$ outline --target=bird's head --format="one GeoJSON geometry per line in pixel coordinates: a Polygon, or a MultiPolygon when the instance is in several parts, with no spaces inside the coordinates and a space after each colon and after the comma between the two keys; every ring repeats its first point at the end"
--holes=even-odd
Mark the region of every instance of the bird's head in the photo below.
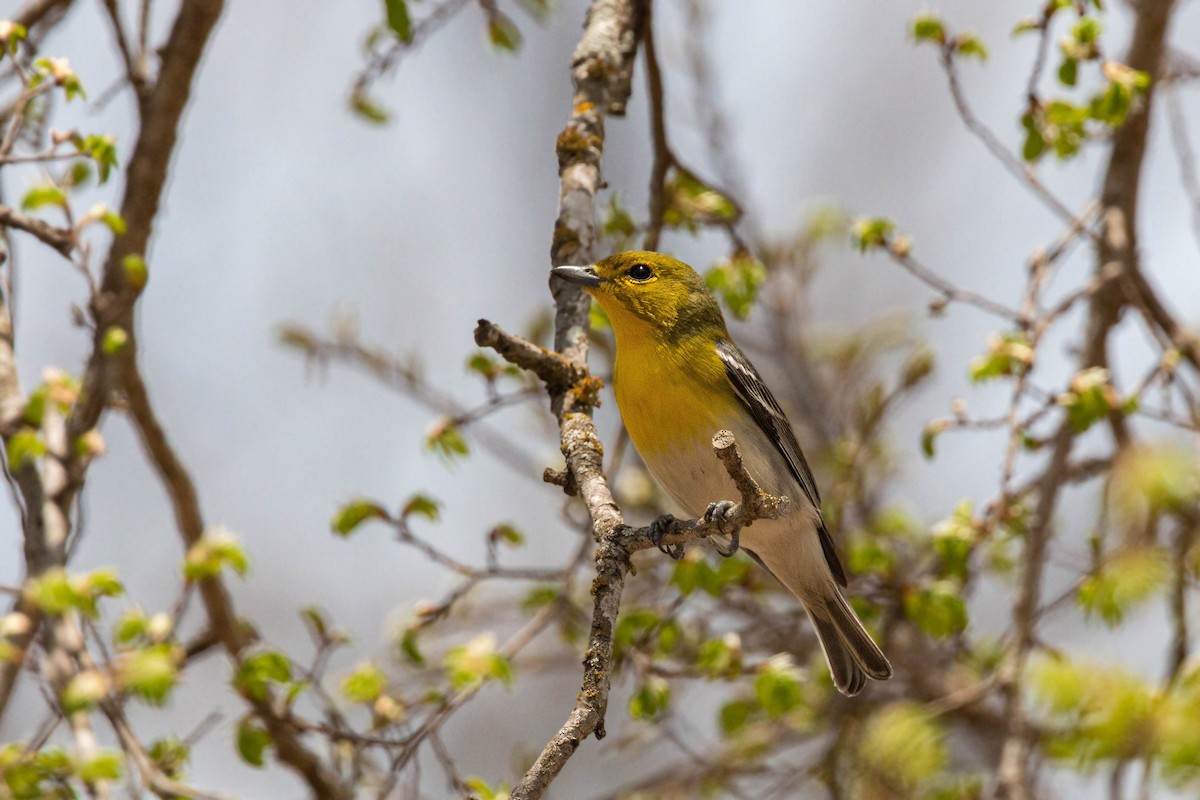
{"type": "Polygon", "coordinates": [[[564,280],[581,285],[605,310],[620,335],[622,329],[647,326],[661,336],[712,328],[720,332],[724,331],[724,322],[719,306],[708,290],[704,280],[692,267],[672,257],[649,251],[629,251],[612,255],[590,266],[561,266],[553,269],[552,274],[564,280]]]}

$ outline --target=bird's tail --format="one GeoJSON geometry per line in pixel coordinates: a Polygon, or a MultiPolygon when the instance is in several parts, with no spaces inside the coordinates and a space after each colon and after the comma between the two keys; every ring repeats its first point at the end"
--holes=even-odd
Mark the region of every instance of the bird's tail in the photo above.
{"type": "Polygon", "coordinates": [[[830,580],[827,591],[820,599],[801,597],[822,647],[835,684],[840,692],[848,696],[854,696],[862,690],[867,679],[886,680],[892,676],[892,668],[887,658],[870,636],[835,584],[830,580]]]}
{"type": "Polygon", "coordinates": [[[873,640],[842,594],[818,546],[817,536],[803,542],[812,542],[811,548],[795,547],[796,537],[788,537],[789,546],[775,546],[785,538],[778,536],[760,537],[750,554],[803,603],[819,639],[835,684],[840,692],[851,697],[863,689],[867,679],[886,680],[892,676],[892,667],[883,652],[873,640]]]}

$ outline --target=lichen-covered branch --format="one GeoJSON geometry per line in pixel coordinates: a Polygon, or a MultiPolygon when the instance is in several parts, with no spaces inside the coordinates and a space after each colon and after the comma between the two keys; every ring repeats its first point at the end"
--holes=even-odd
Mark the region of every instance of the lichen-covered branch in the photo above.
{"type": "MultiPolygon", "coordinates": [[[[547,385],[547,390],[553,394],[560,394],[594,379],[590,377],[587,368],[569,360],[558,353],[545,349],[521,337],[511,335],[490,321],[480,319],[474,333],[475,344],[493,349],[503,358],[513,364],[536,374],[547,385]]],[[[596,405],[596,400],[592,397],[588,405],[596,405]]]]}

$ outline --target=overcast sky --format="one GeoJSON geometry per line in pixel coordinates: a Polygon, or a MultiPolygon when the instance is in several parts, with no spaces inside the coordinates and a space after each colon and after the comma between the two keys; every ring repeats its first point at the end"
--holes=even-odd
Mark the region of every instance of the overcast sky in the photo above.
{"type": "MultiPolygon", "coordinates": [[[[343,369],[320,381],[275,341],[279,323],[300,320],[322,329],[337,311],[357,314],[363,338],[400,353],[419,352],[431,381],[472,403],[484,396],[462,367],[480,316],[516,329],[549,304],[545,275],[558,186],[553,144],[571,106],[568,70],[586,2],[562,0],[541,29],[517,12],[526,44],[515,58],[489,49],[481,13],[473,4],[404,64],[377,92],[395,119],[380,129],[345,112],[346,89],[360,62],[360,41],[382,12],[377,2],[232,0],[199,74],[149,258],[151,281],[139,307],[142,363],[156,405],[198,485],[207,519],[236,531],[254,558],[251,578],[233,586],[239,609],[259,621],[266,639],[303,654],[306,641],[294,609],[317,601],[357,637],[353,655],[338,665],[384,650],[400,610],[447,587],[448,579],[377,531],[343,542],[329,535],[328,521],[337,504],[358,493],[395,502],[420,489],[445,502],[438,542],[465,558],[478,558],[481,535],[500,518],[532,535],[530,561],[554,562],[577,541],[559,523],[559,492],[507,472],[484,454],[449,469],[420,446],[435,414],[343,369]]],[[[858,0],[835,3],[713,3],[715,34],[707,45],[758,225],[785,234],[819,203],[895,219],[926,263],[962,284],[1012,299],[1030,251],[1054,239],[1060,226],[961,128],[932,50],[910,45],[905,25],[923,3],[858,0]]],[[[904,412],[894,443],[906,472],[898,500],[926,522],[943,518],[961,497],[987,498],[998,480],[977,437],[945,437],[933,464],[919,456],[919,428],[960,393],[972,408],[998,409],[1004,396],[967,385],[966,362],[983,349],[992,321],[966,309],[927,319],[928,292],[887,262],[841,249],[831,252],[818,284],[817,315],[831,329],[851,328],[883,312],[907,313],[938,354],[939,376],[904,412]]],[[[132,599],[153,611],[171,602],[181,552],[168,507],[125,422],[111,414],[104,428],[109,453],[93,467],[86,496],[86,535],[75,566],[120,565],[132,599]]],[[[1141,223],[1144,257],[1182,320],[1200,319],[1200,257],[1160,114],[1156,122],[1141,223]]],[[[70,324],[69,304],[86,301],[80,278],[26,242],[20,251],[18,345],[23,383],[34,386],[44,365],[78,371],[90,342],[70,324]]],[[[993,52],[987,65],[964,64],[964,83],[982,118],[1014,147],[1033,40],[1010,40],[1013,22],[1038,4],[949,2],[941,9],[953,26],[978,30],[993,52]]],[[[577,676],[543,687],[491,688],[447,730],[469,773],[509,778],[508,749],[484,746],[520,706],[525,739],[539,748],[573,703],[577,676]]],[[[283,771],[254,772],[231,757],[237,700],[222,698],[223,723],[195,753],[198,782],[245,796],[297,796],[300,792],[283,771]]],[[[671,132],[686,162],[708,169],[689,105],[681,0],[662,0],[657,26],[666,75],[671,132]]],[[[627,118],[609,123],[604,176],[628,204],[642,208],[650,163],[641,66],[627,118]]],[[[115,49],[96,2],[83,2],[43,49],[70,57],[94,100],[116,76],[115,49]]],[[[185,732],[207,712],[202,692],[228,676],[219,657],[196,671],[168,714],[145,714],[150,729],[185,732]]],[[[614,745],[589,743],[571,763],[555,796],[580,797],[616,764],[614,745]]],[[[130,98],[124,94],[99,111],[76,104],[63,117],[83,129],[115,132],[126,149],[133,133],[130,98]]],[[[1102,152],[1065,167],[1047,162],[1042,175],[1074,207],[1091,195],[1102,152]]],[[[0,496],[0,583],[19,581],[20,529],[5,493],[0,496]]],[[[4,740],[25,734],[40,714],[38,698],[26,691],[0,728],[4,740]]],[[[719,241],[670,238],[664,244],[701,266],[724,255],[719,241]]],[[[1173,41],[1200,42],[1200,3],[1183,4],[1173,41]]],[[[1083,633],[1080,646],[1115,656],[1112,637],[1083,633]]],[[[1127,13],[1112,3],[1113,48],[1126,39],[1127,13]]],[[[1140,654],[1123,648],[1133,666],[1156,670],[1158,653],[1140,654]]],[[[1187,105],[1194,137],[1200,137],[1200,98],[1194,90],[1187,105]]],[[[543,437],[530,448],[551,464],[558,443],[543,437]]],[[[537,430],[527,411],[515,411],[503,423],[537,430]]],[[[1090,267],[1085,256],[1063,275],[1064,281],[1090,267]]],[[[621,757],[631,774],[648,764],[621,757]]],[[[21,4],[0,0],[0,18],[21,4]]],[[[611,430],[613,402],[600,419],[611,430]]],[[[976,619],[990,617],[985,597],[976,619]]],[[[24,188],[10,178],[10,198],[24,188]]]]}

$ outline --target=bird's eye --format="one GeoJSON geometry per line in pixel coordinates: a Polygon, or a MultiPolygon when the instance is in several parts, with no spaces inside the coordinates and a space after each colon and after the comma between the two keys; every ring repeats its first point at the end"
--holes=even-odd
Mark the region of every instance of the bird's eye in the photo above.
{"type": "Polygon", "coordinates": [[[636,281],[645,281],[652,277],[653,274],[651,269],[647,264],[638,263],[629,268],[627,272],[629,277],[636,281]]]}

